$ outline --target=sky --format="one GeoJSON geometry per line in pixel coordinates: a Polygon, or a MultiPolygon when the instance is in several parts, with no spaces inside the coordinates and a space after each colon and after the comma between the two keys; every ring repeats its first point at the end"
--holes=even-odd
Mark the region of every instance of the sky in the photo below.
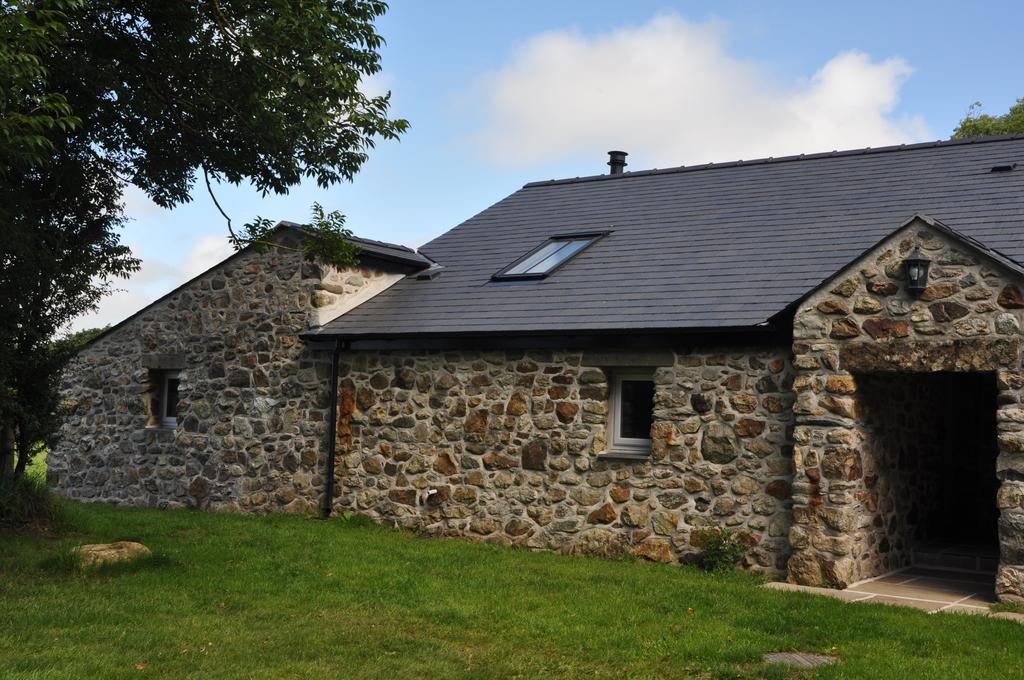
{"type": "MultiPolygon", "coordinates": [[[[631,170],[947,139],[972,102],[983,101],[985,113],[1001,114],[1024,93],[1024,56],[1019,49],[1024,3],[1018,2],[673,2],[581,0],[519,0],[508,2],[395,0],[377,27],[387,42],[381,53],[383,70],[364,85],[369,92],[392,91],[393,116],[409,119],[411,128],[400,141],[380,143],[353,182],[323,189],[309,182],[284,195],[263,197],[249,186],[219,186],[216,195],[236,225],[258,217],[306,222],[313,202],[344,213],[355,235],[419,247],[531,181],[605,173],[608,149],[625,149],[631,170]]],[[[120,235],[144,264],[91,314],[76,319],[74,329],[115,324],[230,254],[225,223],[202,186],[195,186],[192,202],[170,210],[159,209],[138,189],[129,189],[125,203],[130,220],[120,235]]]]}

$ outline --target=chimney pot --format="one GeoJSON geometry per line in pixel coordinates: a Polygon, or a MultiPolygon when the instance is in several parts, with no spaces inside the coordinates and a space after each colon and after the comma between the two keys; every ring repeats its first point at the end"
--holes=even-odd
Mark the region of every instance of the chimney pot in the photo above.
{"type": "Polygon", "coordinates": [[[623,173],[624,169],[627,165],[625,158],[628,154],[626,151],[613,150],[608,152],[609,160],[607,164],[610,168],[609,174],[614,175],[623,173]]]}

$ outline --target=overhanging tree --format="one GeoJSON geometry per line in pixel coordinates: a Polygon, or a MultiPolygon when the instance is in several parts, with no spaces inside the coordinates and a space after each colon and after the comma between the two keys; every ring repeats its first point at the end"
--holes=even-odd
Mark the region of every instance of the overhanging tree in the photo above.
{"type": "MultiPolygon", "coordinates": [[[[95,306],[117,278],[127,276],[139,266],[116,233],[123,220],[122,192],[130,182],[144,190],[158,205],[169,208],[190,200],[197,188],[213,195],[217,183],[251,183],[260,192],[284,193],[305,179],[324,187],[354,178],[378,139],[396,139],[407,127],[407,121],[390,117],[390,94],[371,97],[360,90],[361,81],[379,71],[382,40],[374,25],[388,7],[376,0],[12,0],[0,4],[0,158],[0,469],[13,439],[21,455],[17,468],[22,470],[33,445],[50,427],[62,354],[51,340],[72,319],[95,306]]],[[[325,213],[317,205],[305,254],[342,267],[355,259],[340,212],[325,213]]],[[[228,236],[236,247],[264,240],[272,223],[257,218],[236,229],[226,214],[228,236]]]]}
{"type": "Polygon", "coordinates": [[[974,137],[1003,135],[1015,133],[1024,133],[1024,98],[1020,98],[1005,114],[993,116],[988,114],[981,113],[982,103],[976,102],[969,107],[967,114],[960,122],[952,135],[952,139],[965,139],[974,137]]]}

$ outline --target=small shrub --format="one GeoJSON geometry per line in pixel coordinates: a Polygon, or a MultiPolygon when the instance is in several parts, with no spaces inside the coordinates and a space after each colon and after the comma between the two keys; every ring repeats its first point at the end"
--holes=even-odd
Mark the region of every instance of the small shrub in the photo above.
{"type": "Polygon", "coordinates": [[[702,568],[708,571],[720,572],[734,569],[750,549],[750,539],[746,534],[719,528],[700,529],[695,533],[692,541],[695,546],[702,549],[700,561],[702,568]]]}
{"type": "Polygon", "coordinates": [[[364,528],[376,526],[374,522],[367,516],[349,511],[344,511],[340,513],[339,517],[343,525],[349,528],[364,528]]]}
{"type": "Polygon", "coordinates": [[[59,503],[47,487],[44,479],[34,475],[26,475],[17,479],[6,479],[0,482],[0,528],[34,528],[39,529],[51,527],[58,522],[60,513],[59,503]]]}

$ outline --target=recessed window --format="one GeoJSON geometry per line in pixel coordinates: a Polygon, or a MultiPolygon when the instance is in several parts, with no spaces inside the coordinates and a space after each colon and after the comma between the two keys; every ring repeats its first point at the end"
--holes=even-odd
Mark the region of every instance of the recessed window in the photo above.
{"type": "Polygon", "coordinates": [[[536,279],[546,277],[575,256],[605,235],[605,231],[600,233],[572,234],[553,237],[525,255],[506,268],[491,277],[496,280],[507,279],[536,279]]]}
{"type": "Polygon", "coordinates": [[[651,442],[650,433],[653,417],[655,387],[652,369],[613,372],[610,383],[609,453],[639,456],[647,456],[650,452],[651,442]]]}
{"type": "Polygon", "coordinates": [[[148,426],[153,427],[176,427],[177,423],[180,377],[178,371],[160,370],[162,371],[151,371],[150,382],[150,394],[151,398],[150,419],[148,426]]]}

